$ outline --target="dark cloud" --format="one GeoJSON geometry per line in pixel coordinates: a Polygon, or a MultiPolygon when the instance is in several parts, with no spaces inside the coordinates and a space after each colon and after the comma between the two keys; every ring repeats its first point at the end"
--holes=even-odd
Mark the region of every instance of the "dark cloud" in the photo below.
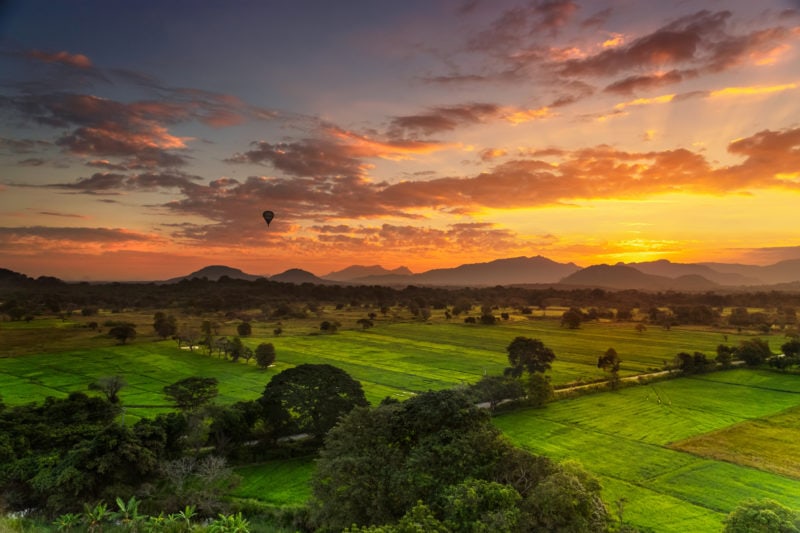
{"type": "Polygon", "coordinates": [[[649,75],[637,75],[628,77],[617,81],[607,86],[603,91],[626,95],[634,93],[640,90],[648,90],[667,85],[679,83],[685,79],[696,76],[697,72],[693,70],[684,71],[674,70],[664,73],[660,73],[649,75]]]}
{"type": "Polygon", "coordinates": [[[565,61],[559,68],[561,74],[567,76],[610,76],[633,68],[661,68],[665,66],[685,63],[695,60],[708,39],[721,32],[727,19],[732,15],[729,11],[714,13],[702,11],[675,21],[648,35],[638,38],[628,45],[605,50],[595,55],[584,58],[565,61]]]}
{"type": "Polygon", "coordinates": [[[30,239],[59,242],[64,241],[87,243],[149,242],[154,241],[153,237],[148,235],[117,228],[62,227],[29,226],[25,227],[0,227],[0,247],[10,244],[15,245],[22,241],[30,239]]]}
{"type": "Polygon", "coordinates": [[[197,187],[197,182],[202,178],[176,173],[145,173],[133,175],[114,173],[96,173],[87,178],[80,178],[74,182],[50,184],[44,187],[79,192],[86,194],[115,194],[126,191],[151,191],[159,189],[178,189],[184,191],[197,187]]]}
{"type": "Polygon", "coordinates": [[[525,6],[518,6],[507,10],[494,20],[489,28],[470,38],[468,45],[470,49],[505,55],[510,51],[514,50],[518,51],[530,44],[532,39],[537,40],[541,34],[556,35],[573,17],[580,7],[577,3],[570,0],[539,0],[525,6]]]}
{"type": "Polygon", "coordinates": [[[29,158],[24,160],[18,161],[17,164],[21,166],[31,166],[33,167],[45,165],[47,162],[46,160],[39,158],[29,158]]]}
{"type": "Polygon", "coordinates": [[[479,123],[498,115],[501,109],[498,105],[487,103],[473,103],[456,106],[446,106],[433,108],[425,113],[396,117],[391,120],[389,127],[389,135],[393,137],[403,137],[420,133],[426,135],[447,131],[451,131],[462,125],[479,123]]]}
{"type": "Polygon", "coordinates": [[[19,154],[26,154],[35,153],[52,145],[51,143],[43,141],[30,139],[18,139],[0,138],[0,151],[4,151],[8,153],[19,154]]]}
{"type": "Polygon", "coordinates": [[[362,174],[362,164],[360,160],[345,153],[341,144],[321,139],[304,139],[299,141],[293,142],[272,144],[267,142],[253,142],[254,149],[234,156],[226,161],[234,163],[252,163],[259,164],[268,163],[277,169],[294,176],[350,176],[362,174]]]}
{"type": "Polygon", "coordinates": [[[580,23],[583,28],[598,28],[603,26],[611,16],[613,12],[612,8],[607,8],[596,13],[592,15],[580,23]]]}
{"type": "Polygon", "coordinates": [[[72,218],[85,219],[90,217],[82,215],[52,211],[40,211],[36,214],[47,216],[50,216],[66,218],[72,218]]]}
{"type": "Polygon", "coordinates": [[[367,167],[365,159],[380,158],[406,157],[416,154],[422,154],[441,149],[445,146],[435,141],[396,139],[383,140],[355,133],[330,125],[325,125],[317,132],[319,136],[273,144],[261,141],[251,143],[253,149],[243,153],[238,153],[225,161],[232,163],[268,164],[288,175],[302,177],[346,177],[363,176],[367,167]]]}

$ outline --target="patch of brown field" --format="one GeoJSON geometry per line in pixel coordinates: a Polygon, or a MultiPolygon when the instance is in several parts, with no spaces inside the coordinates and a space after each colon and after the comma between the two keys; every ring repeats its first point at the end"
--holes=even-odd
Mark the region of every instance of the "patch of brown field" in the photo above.
{"type": "Polygon", "coordinates": [[[674,443],[670,447],[677,450],[683,451],[707,458],[729,462],[793,478],[800,480],[800,406],[787,410],[774,416],[750,420],[719,430],[674,443]]]}

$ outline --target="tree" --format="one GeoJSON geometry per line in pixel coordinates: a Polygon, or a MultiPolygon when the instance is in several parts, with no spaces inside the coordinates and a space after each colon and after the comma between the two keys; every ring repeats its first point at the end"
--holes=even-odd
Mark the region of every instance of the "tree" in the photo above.
{"type": "Polygon", "coordinates": [[[228,354],[233,362],[237,362],[242,355],[244,350],[244,344],[239,336],[233,338],[229,345],[228,354]]]}
{"type": "Polygon", "coordinates": [[[367,329],[373,327],[374,324],[373,321],[367,318],[362,318],[356,321],[356,323],[362,327],[362,329],[366,330],[367,329]]]}
{"type": "Polygon", "coordinates": [[[619,373],[621,361],[615,349],[609,348],[604,354],[604,355],[598,358],[597,368],[598,367],[611,374],[610,382],[612,389],[616,389],[620,383],[619,373]]]}
{"type": "Polygon", "coordinates": [[[606,531],[608,523],[608,514],[600,496],[601,486],[597,480],[576,463],[569,462],[562,465],[561,469],[550,475],[534,488],[524,505],[530,505],[532,518],[529,531],[573,532],[590,533],[606,531]]]}
{"type": "Polygon", "coordinates": [[[113,404],[119,403],[119,399],[118,394],[121,389],[127,385],[127,383],[122,376],[116,375],[114,376],[107,376],[99,378],[96,382],[91,383],[88,388],[91,390],[101,391],[109,402],[113,404]]]}
{"type": "Polygon", "coordinates": [[[735,352],[736,357],[745,361],[745,364],[752,367],[762,365],[772,354],[768,342],[758,338],[754,338],[746,341],[742,341],[735,352]]]}
{"type": "Polygon", "coordinates": [[[250,336],[252,333],[252,325],[248,322],[243,322],[237,325],[237,332],[239,336],[250,336]]]}
{"type": "Polygon", "coordinates": [[[731,367],[734,353],[735,353],[735,348],[723,344],[717,345],[715,361],[723,368],[726,369],[731,367]]]}
{"type": "Polygon", "coordinates": [[[315,522],[325,530],[340,530],[353,524],[361,525],[394,523],[419,502],[430,505],[437,501],[445,487],[458,484],[470,477],[487,478],[499,455],[510,447],[492,424],[488,413],[475,407],[467,395],[457,389],[421,393],[401,403],[383,404],[374,409],[356,408],[331,430],[320,453],[312,484],[313,492],[312,514],[315,522]]]}
{"type": "Polygon", "coordinates": [[[750,499],[739,504],[724,520],[724,526],[723,533],[800,533],[800,515],[796,512],[771,499],[754,500],[750,499]]]}
{"type": "Polygon", "coordinates": [[[119,343],[124,345],[127,341],[136,338],[136,332],[135,325],[130,323],[121,323],[110,328],[108,332],[109,336],[116,339],[119,343]]]}
{"type": "Polygon", "coordinates": [[[273,343],[260,343],[255,350],[255,357],[257,366],[262,370],[268,368],[276,359],[276,352],[273,343]]]}
{"type": "Polygon", "coordinates": [[[176,319],[172,316],[159,311],[154,314],[154,318],[153,327],[157,334],[163,339],[174,336],[177,331],[176,319]]]}
{"type": "Polygon", "coordinates": [[[185,411],[195,411],[215,398],[218,394],[218,380],[215,378],[189,377],[164,387],[164,392],[167,398],[173,402],[178,409],[185,411]]]}
{"type": "Polygon", "coordinates": [[[540,340],[517,336],[509,345],[506,349],[511,367],[506,369],[505,373],[514,377],[519,377],[526,371],[530,373],[543,373],[551,369],[551,364],[555,358],[554,352],[543,344],[540,340]]]}
{"type": "Polygon", "coordinates": [[[561,321],[561,326],[566,326],[570,329],[578,329],[580,325],[584,318],[583,313],[578,309],[574,307],[563,313],[561,321]]]}
{"type": "Polygon", "coordinates": [[[525,393],[523,386],[519,380],[511,378],[507,376],[491,376],[485,375],[476,383],[470,386],[469,392],[473,397],[476,402],[489,402],[491,411],[496,408],[500,401],[508,399],[516,399],[522,397],[525,393]]]}
{"type": "Polygon", "coordinates": [[[266,386],[263,394],[258,400],[264,410],[266,419],[276,428],[279,436],[301,433],[308,433],[320,440],[336,423],[341,416],[347,413],[355,407],[368,405],[361,384],[343,370],[328,364],[302,364],[295,367],[285,370],[274,376],[266,386]]]}

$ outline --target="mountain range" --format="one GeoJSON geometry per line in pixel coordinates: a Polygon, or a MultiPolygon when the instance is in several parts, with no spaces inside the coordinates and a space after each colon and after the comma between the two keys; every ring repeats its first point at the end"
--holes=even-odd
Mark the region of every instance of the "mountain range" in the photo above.
{"type": "MultiPolygon", "coordinates": [[[[648,262],[608,265],[595,265],[583,268],[573,263],[558,263],[542,256],[501,259],[483,263],[464,264],[453,268],[435,269],[420,273],[412,273],[406,266],[390,270],[377,265],[368,266],[354,265],[321,277],[300,269],[292,269],[267,278],[273,281],[324,284],[357,284],[399,286],[413,285],[462,287],[467,286],[523,285],[554,285],[574,287],[593,287],[616,290],[634,289],[639,290],[709,291],[750,287],[780,290],[800,290],[800,259],[788,260],[765,266],[719,263],[673,263],[667,260],[648,262]]],[[[183,279],[202,278],[217,280],[221,277],[251,280],[268,277],[247,274],[238,269],[218,265],[203,268],[186,276],[171,279],[161,283],[173,283],[183,279]]]]}

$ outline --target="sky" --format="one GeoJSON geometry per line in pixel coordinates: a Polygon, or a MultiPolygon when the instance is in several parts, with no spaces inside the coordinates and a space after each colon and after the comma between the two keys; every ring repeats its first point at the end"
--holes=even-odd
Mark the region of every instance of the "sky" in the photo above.
{"type": "Polygon", "coordinates": [[[0,266],[31,276],[55,276],[65,280],[161,280],[219,263],[264,276],[299,267],[320,276],[353,265],[405,266],[416,272],[513,257],[538,255],[583,266],[658,260],[768,264],[800,256],[800,0],[630,0],[438,1],[434,0],[250,1],[5,0],[0,2],[0,266]],[[264,209],[276,213],[269,227],[261,217],[264,209]]]}

